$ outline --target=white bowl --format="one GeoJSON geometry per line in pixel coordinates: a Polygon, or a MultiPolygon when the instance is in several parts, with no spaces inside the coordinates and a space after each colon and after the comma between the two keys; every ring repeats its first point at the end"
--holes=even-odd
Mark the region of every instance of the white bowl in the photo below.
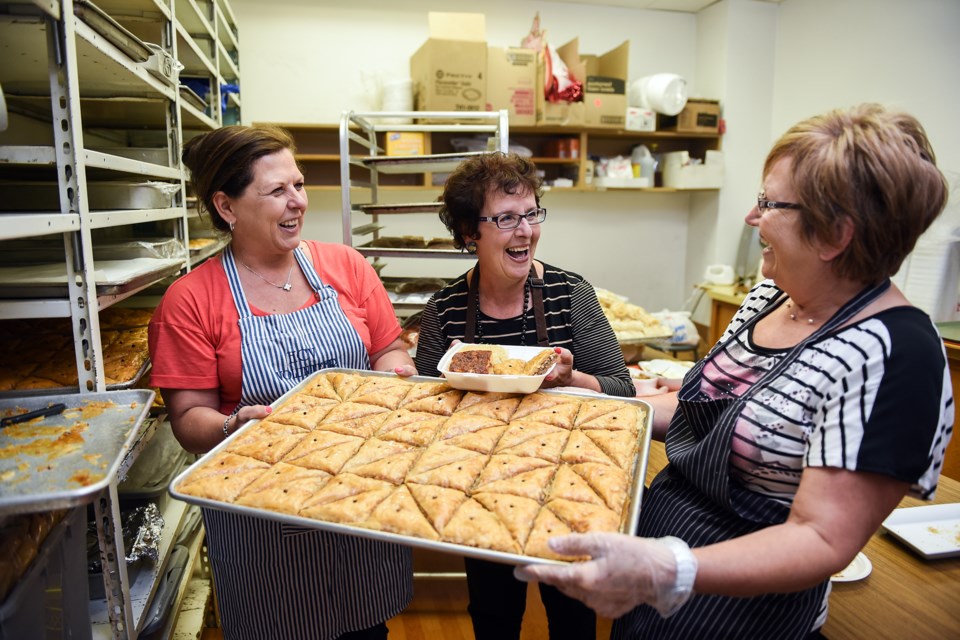
{"type": "MultiPolygon", "coordinates": [[[[516,393],[528,394],[537,391],[546,377],[553,371],[555,365],[542,375],[535,376],[519,375],[503,375],[454,372],[449,371],[450,362],[454,354],[463,348],[471,345],[461,344],[446,351],[438,364],[438,370],[451,386],[457,389],[470,391],[516,393]]],[[[508,357],[520,359],[526,361],[531,359],[546,348],[508,345],[501,345],[506,351],[508,357]]]]}

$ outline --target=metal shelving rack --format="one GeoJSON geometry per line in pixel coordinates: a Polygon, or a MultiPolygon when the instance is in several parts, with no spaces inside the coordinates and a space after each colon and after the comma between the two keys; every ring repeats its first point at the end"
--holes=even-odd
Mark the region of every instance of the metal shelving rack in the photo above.
{"type": "MultiPolygon", "coordinates": [[[[200,256],[190,257],[185,182],[179,154],[184,139],[239,118],[240,96],[231,92],[223,108],[222,85],[239,85],[239,41],[236,19],[227,0],[96,0],[96,7],[83,0],[0,0],[0,50],[6,58],[0,66],[0,80],[10,112],[10,128],[0,134],[0,181],[9,186],[38,180],[55,185],[59,206],[46,210],[0,211],[0,249],[7,243],[62,238],[66,280],[55,288],[37,287],[20,295],[5,289],[0,300],[0,318],[66,318],[71,322],[80,394],[106,391],[98,311],[133,296],[172,275],[187,271],[200,256]],[[98,270],[94,250],[101,237],[136,237],[134,226],[146,224],[151,233],[181,241],[183,254],[116,287],[97,286],[98,270]],[[171,194],[162,206],[91,207],[90,192],[102,182],[121,179],[162,183],[163,192],[171,194]],[[180,73],[208,79],[210,89],[207,109],[182,100],[176,72],[182,64],[180,73]],[[124,44],[139,40],[155,43],[154,53],[146,62],[132,55],[124,44]],[[166,157],[145,159],[126,152],[145,147],[166,157]]],[[[93,502],[104,572],[106,623],[92,626],[94,637],[136,638],[157,585],[155,578],[131,592],[124,556],[117,485],[158,427],[159,419],[146,422],[139,440],[125,458],[118,476],[93,502]]],[[[159,575],[184,513],[182,506],[169,505],[161,555],[155,575],[159,575]]],[[[191,584],[190,592],[209,594],[209,586],[191,584]]],[[[187,593],[188,573],[181,586],[178,601],[187,593]]],[[[197,559],[199,541],[192,542],[193,559],[197,559]]]]}
{"type": "MultiPolygon", "coordinates": [[[[451,249],[374,247],[370,244],[379,238],[386,214],[437,213],[440,203],[430,202],[384,205],[380,201],[381,176],[385,174],[425,174],[425,185],[430,185],[429,174],[451,172],[461,161],[479,152],[431,154],[412,156],[386,156],[381,145],[382,136],[387,132],[401,132],[490,134],[489,150],[507,151],[509,139],[508,115],[506,109],[494,112],[342,112],[339,128],[339,150],[343,243],[354,247],[365,257],[372,258],[375,269],[382,266],[381,258],[421,258],[472,259],[470,254],[451,249]],[[396,124],[397,120],[411,122],[418,119],[418,124],[396,124]],[[367,238],[366,243],[356,244],[355,238],[367,238]]],[[[401,301],[394,301],[394,309],[405,309],[409,306],[401,301]]],[[[415,304],[410,308],[419,308],[423,304],[415,304]]]]}

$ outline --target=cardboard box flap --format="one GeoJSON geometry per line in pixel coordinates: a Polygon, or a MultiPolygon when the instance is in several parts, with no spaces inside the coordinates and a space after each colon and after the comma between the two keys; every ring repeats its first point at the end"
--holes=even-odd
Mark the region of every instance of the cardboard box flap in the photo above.
{"type": "Polygon", "coordinates": [[[485,42],[485,14],[462,13],[428,12],[429,37],[434,39],[479,42],[485,42]]]}
{"type": "Polygon", "coordinates": [[[557,53],[567,66],[569,72],[572,78],[578,81],[583,82],[587,74],[586,66],[579,54],[579,47],[578,38],[575,38],[569,42],[556,49],[557,53]]]}
{"type": "MultiPolygon", "coordinates": [[[[585,78],[585,91],[595,91],[591,89],[586,89],[586,85],[596,82],[596,78],[604,78],[604,85],[610,84],[610,80],[618,80],[616,93],[624,93],[629,64],[629,41],[624,41],[620,46],[600,56],[591,55],[583,56],[586,69],[585,78]]],[[[598,87],[595,92],[606,93],[612,92],[598,87]]]]}

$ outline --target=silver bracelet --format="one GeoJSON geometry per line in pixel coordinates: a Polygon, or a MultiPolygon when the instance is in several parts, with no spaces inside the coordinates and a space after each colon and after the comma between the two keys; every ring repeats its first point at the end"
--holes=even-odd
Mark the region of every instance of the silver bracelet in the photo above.
{"type": "Polygon", "coordinates": [[[230,435],[228,426],[231,419],[238,414],[232,412],[223,422],[223,427],[224,438],[226,438],[230,435]]]}

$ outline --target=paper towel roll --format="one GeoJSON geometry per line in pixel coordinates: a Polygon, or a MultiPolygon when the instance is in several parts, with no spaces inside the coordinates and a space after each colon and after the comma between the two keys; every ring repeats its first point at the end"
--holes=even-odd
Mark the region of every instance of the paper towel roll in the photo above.
{"type": "Polygon", "coordinates": [[[632,82],[628,90],[628,99],[630,106],[654,110],[662,114],[672,116],[679,114],[685,106],[687,99],[687,88],[685,79],[678,75],[669,73],[661,73],[643,77],[632,82]]]}

